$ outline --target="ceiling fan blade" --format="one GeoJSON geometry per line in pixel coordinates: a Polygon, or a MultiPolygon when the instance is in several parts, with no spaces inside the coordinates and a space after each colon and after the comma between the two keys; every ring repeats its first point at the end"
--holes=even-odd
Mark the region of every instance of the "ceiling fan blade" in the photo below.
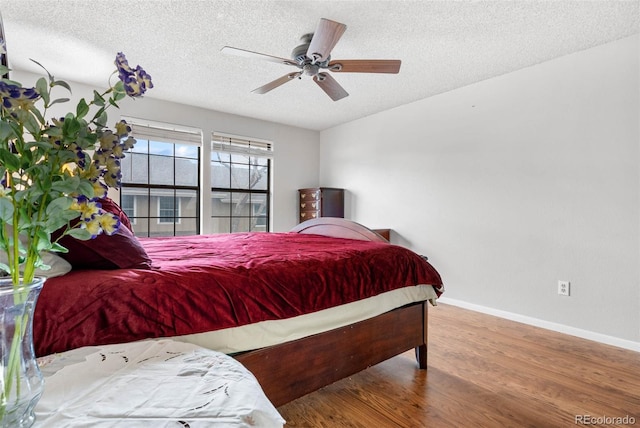
{"type": "Polygon", "coordinates": [[[322,61],[328,59],[332,50],[346,30],[346,25],[337,22],[322,18],[319,23],[313,36],[306,54],[313,62],[322,61]]]}
{"type": "Polygon", "coordinates": [[[302,75],[302,72],[294,72],[283,76],[267,84],[253,90],[252,92],[259,94],[264,94],[302,75]]]}
{"type": "Polygon", "coordinates": [[[318,73],[313,79],[325,92],[333,101],[337,101],[349,95],[340,85],[333,77],[326,73],[318,73]]]}
{"type": "Polygon", "coordinates": [[[328,65],[328,69],[334,72],[351,72],[374,73],[389,73],[396,74],[400,71],[401,61],[399,60],[336,60],[330,62],[328,65]]]}
{"type": "Polygon", "coordinates": [[[272,62],[280,63],[288,65],[299,66],[293,60],[255,52],[247,50],[232,47],[228,46],[224,46],[220,51],[225,54],[245,57],[264,60],[272,62]]]}

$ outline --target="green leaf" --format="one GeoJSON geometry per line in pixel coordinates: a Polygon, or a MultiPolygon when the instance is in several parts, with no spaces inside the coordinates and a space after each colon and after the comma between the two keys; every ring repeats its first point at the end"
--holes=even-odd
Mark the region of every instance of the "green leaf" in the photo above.
{"type": "Polygon", "coordinates": [[[34,107],[30,109],[31,113],[35,116],[40,124],[44,124],[45,122],[44,116],[42,114],[38,109],[34,107]]]}
{"type": "Polygon", "coordinates": [[[30,114],[25,118],[24,125],[25,129],[33,136],[36,137],[38,136],[41,130],[40,123],[32,114],[30,114]]]}
{"type": "Polygon", "coordinates": [[[61,212],[69,209],[72,203],[72,199],[68,197],[60,197],[51,201],[47,206],[46,211],[47,215],[55,215],[56,212],[61,212]]]}
{"type": "Polygon", "coordinates": [[[13,171],[17,171],[20,166],[20,158],[16,155],[5,149],[0,149],[0,161],[8,170],[13,171]]]}
{"type": "Polygon", "coordinates": [[[88,180],[85,179],[80,181],[77,192],[89,198],[93,198],[94,196],[94,188],[92,183],[88,180]]]}
{"type": "Polygon", "coordinates": [[[101,107],[105,105],[105,100],[103,96],[101,94],[94,90],[93,95],[94,93],[94,98],[93,103],[96,105],[101,107]]]}
{"type": "MultiPolygon", "coordinates": [[[[115,92],[114,93],[113,98],[115,101],[119,101],[123,99],[127,96],[126,93],[127,92],[121,91],[123,92],[117,91],[115,92]]],[[[115,106],[115,102],[113,105],[115,106]]]]}
{"type": "Polygon", "coordinates": [[[36,141],[34,142],[30,142],[25,144],[25,148],[28,149],[35,147],[48,151],[52,149],[53,145],[50,143],[46,141],[36,141]]]}
{"type": "Polygon", "coordinates": [[[65,247],[56,242],[54,242],[49,250],[49,251],[56,252],[64,253],[68,253],[68,249],[65,247]]]}
{"type": "Polygon", "coordinates": [[[51,85],[52,87],[57,86],[61,86],[65,88],[71,93],[72,91],[70,86],[67,82],[60,80],[53,80],[52,78],[51,85]]]}
{"type": "Polygon", "coordinates": [[[53,101],[48,105],[51,106],[58,103],[64,103],[69,101],[71,99],[67,98],[60,98],[53,101]]]}
{"type": "Polygon", "coordinates": [[[37,61],[33,59],[29,59],[33,62],[42,68],[47,74],[50,81],[53,81],[54,78],[53,77],[45,67],[37,61]]]}
{"type": "Polygon", "coordinates": [[[84,241],[91,239],[91,233],[85,229],[79,228],[75,228],[70,230],[65,234],[80,240],[86,240],[84,241]]]}
{"type": "Polygon", "coordinates": [[[12,223],[13,219],[14,207],[11,201],[7,198],[2,197],[4,198],[0,198],[0,220],[6,223],[12,223]]]}
{"type": "Polygon", "coordinates": [[[63,135],[61,128],[54,126],[47,128],[47,129],[45,133],[50,136],[53,137],[59,137],[63,135]]]}
{"type": "Polygon", "coordinates": [[[36,89],[40,95],[46,105],[48,105],[50,99],[50,95],[48,91],[49,87],[49,86],[46,79],[44,78],[40,78],[36,83],[36,89]]]}
{"type": "Polygon", "coordinates": [[[4,120],[0,121],[0,140],[4,142],[8,139],[12,139],[13,138],[17,135],[13,126],[4,120]]]}
{"type": "Polygon", "coordinates": [[[63,135],[66,137],[71,137],[71,139],[75,139],[75,135],[77,134],[81,127],[80,122],[71,114],[67,114],[64,121],[63,128],[63,135]]]}
{"type": "Polygon", "coordinates": [[[108,118],[106,111],[102,111],[100,115],[95,119],[95,122],[98,126],[105,127],[107,122],[108,118]]]}
{"type": "Polygon", "coordinates": [[[76,192],[80,183],[80,178],[76,176],[66,178],[65,180],[55,182],[51,185],[52,190],[68,194],[76,192]]]}
{"type": "Polygon", "coordinates": [[[47,230],[51,231],[55,231],[59,229],[68,225],[70,221],[80,216],[79,212],[71,210],[64,211],[58,212],[50,216],[44,226],[47,230]]]}
{"type": "Polygon", "coordinates": [[[85,99],[83,97],[78,103],[76,110],[76,114],[78,118],[81,118],[85,116],[89,111],[89,107],[85,99]]]}

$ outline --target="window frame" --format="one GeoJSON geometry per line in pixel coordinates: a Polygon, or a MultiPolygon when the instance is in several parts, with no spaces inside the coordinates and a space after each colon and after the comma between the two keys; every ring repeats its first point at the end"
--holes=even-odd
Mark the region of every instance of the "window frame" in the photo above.
{"type": "Polygon", "coordinates": [[[209,203],[211,207],[214,202],[214,195],[221,193],[229,195],[229,215],[215,214],[213,208],[209,216],[212,228],[215,223],[228,219],[228,229],[229,233],[241,231],[258,231],[269,232],[271,228],[271,196],[272,190],[271,185],[273,153],[273,142],[217,132],[212,132],[209,166],[211,174],[209,203]],[[267,162],[261,162],[252,166],[266,169],[266,175],[258,178],[255,184],[264,182],[264,188],[257,189],[247,182],[247,186],[243,187],[234,182],[233,175],[233,165],[247,165],[247,171],[251,171],[253,158],[260,158],[267,162]],[[229,165],[228,186],[213,185],[214,163],[229,165]],[[233,208],[234,195],[248,194],[250,199],[248,203],[250,207],[248,215],[239,215],[234,213],[233,208]],[[264,195],[265,215],[256,215],[254,204],[251,201],[251,195],[264,195]],[[249,227],[242,229],[237,229],[241,219],[247,219],[249,227]],[[216,159],[214,153],[222,153],[228,156],[228,160],[216,159]],[[246,156],[246,162],[238,162],[237,155],[246,156]]]}
{"type": "MultiPolygon", "coordinates": [[[[136,216],[130,219],[133,223],[136,219],[140,219],[139,226],[146,226],[147,230],[135,231],[143,236],[175,236],[184,234],[184,230],[180,230],[178,226],[186,224],[189,228],[192,220],[194,224],[194,234],[200,234],[202,226],[202,210],[201,206],[202,190],[202,180],[201,167],[203,162],[202,149],[202,130],[163,123],[147,121],[133,118],[124,118],[132,127],[131,135],[139,142],[146,141],[147,147],[146,151],[136,152],[135,148],[130,153],[146,156],[146,183],[122,180],[120,196],[127,192],[127,189],[131,190],[136,208],[136,216]],[[158,156],[164,156],[171,159],[173,166],[172,184],[155,184],[151,182],[152,162],[158,156]],[[176,184],[180,159],[195,162],[196,173],[195,185],[176,184]],[[160,198],[164,197],[153,193],[171,191],[173,196],[163,196],[174,200],[174,217],[169,221],[162,221],[166,219],[160,216],[160,198]],[[193,192],[195,201],[194,215],[182,218],[184,214],[182,197],[178,195],[182,191],[193,192]],[[155,153],[152,149],[153,143],[172,144],[171,155],[155,153]],[[184,146],[191,146],[196,148],[195,158],[191,157],[180,156],[175,145],[184,146]],[[146,216],[140,216],[144,210],[139,209],[135,194],[140,192],[144,194],[147,202],[146,216]],[[153,228],[153,224],[162,226],[162,229],[153,228]],[[156,198],[155,207],[152,200],[156,198]],[[190,222],[183,223],[183,219],[190,222]]],[[[131,164],[132,173],[135,165],[131,164]]]]}

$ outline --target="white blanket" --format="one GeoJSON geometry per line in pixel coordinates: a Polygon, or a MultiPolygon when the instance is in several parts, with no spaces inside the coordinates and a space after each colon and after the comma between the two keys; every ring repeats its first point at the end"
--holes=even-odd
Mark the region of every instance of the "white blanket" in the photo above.
{"type": "Polygon", "coordinates": [[[36,407],[36,427],[179,427],[183,428],[212,427],[282,427],[285,422],[264,394],[255,377],[236,360],[224,354],[189,344],[163,339],[114,345],[86,347],[42,358],[39,362],[46,381],[44,394],[36,407]]]}

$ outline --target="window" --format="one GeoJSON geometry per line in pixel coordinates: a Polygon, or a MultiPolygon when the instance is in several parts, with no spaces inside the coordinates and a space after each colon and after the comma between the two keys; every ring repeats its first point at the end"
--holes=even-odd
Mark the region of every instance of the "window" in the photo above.
{"type": "Polygon", "coordinates": [[[180,219],[180,203],[181,199],[168,196],[160,196],[158,199],[158,223],[173,223],[174,221],[179,223],[180,219]]]}
{"type": "Polygon", "coordinates": [[[127,217],[129,217],[131,224],[134,225],[136,217],[135,198],[133,195],[120,195],[120,206],[122,210],[126,213],[127,217]]]}
{"type": "Polygon", "coordinates": [[[272,146],[270,142],[248,140],[239,137],[214,133],[212,137],[211,170],[211,213],[212,229],[214,233],[228,232],[269,231],[270,199],[270,183],[272,146]]]}
{"type": "Polygon", "coordinates": [[[125,119],[132,125],[132,134],[138,142],[122,161],[122,183],[120,204],[135,225],[135,234],[141,236],[158,236],[191,235],[200,233],[200,149],[202,140],[201,131],[164,124],[150,123],[142,123],[135,119],[125,119]]]}

